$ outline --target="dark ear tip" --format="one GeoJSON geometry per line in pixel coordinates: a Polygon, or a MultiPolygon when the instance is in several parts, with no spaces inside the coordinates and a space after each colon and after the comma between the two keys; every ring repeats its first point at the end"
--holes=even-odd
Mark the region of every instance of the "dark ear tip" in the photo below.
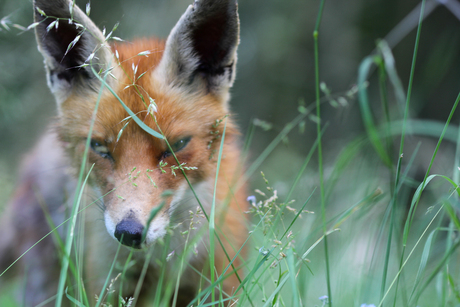
{"type": "Polygon", "coordinates": [[[238,4],[238,0],[195,0],[193,4],[194,9],[195,8],[199,8],[199,9],[205,6],[210,7],[221,9],[227,7],[229,10],[233,10],[233,8],[237,8],[238,4]]]}

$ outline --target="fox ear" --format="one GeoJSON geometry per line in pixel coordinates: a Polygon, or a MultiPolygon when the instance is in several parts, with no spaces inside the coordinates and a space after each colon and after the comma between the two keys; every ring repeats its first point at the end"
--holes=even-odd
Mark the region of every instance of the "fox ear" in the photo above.
{"type": "Polygon", "coordinates": [[[187,9],[171,32],[167,40],[163,57],[156,72],[168,85],[192,92],[212,93],[219,96],[226,96],[229,88],[233,83],[235,75],[236,52],[239,41],[239,22],[236,0],[196,0],[187,9]]]}
{"type": "Polygon", "coordinates": [[[34,18],[36,23],[35,32],[39,50],[44,57],[45,66],[47,71],[48,85],[59,103],[63,102],[73,90],[98,90],[100,84],[93,74],[90,67],[82,65],[91,62],[96,71],[107,69],[113,57],[108,47],[104,44],[105,40],[103,33],[98,29],[86,14],[81,11],[71,0],[34,0],[34,18]]]}

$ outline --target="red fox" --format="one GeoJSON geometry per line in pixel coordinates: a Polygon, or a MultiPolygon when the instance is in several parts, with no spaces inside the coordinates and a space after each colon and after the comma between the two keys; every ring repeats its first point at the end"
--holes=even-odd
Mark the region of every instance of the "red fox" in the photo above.
{"type": "MultiPolygon", "coordinates": [[[[111,278],[124,270],[121,296],[125,299],[136,296],[137,306],[151,306],[153,301],[173,302],[178,306],[187,305],[214,280],[217,297],[231,298],[240,285],[243,265],[240,254],[247,234],[245,215],[247,204],[244,184],[236,185],[241,167],[238,129],[229,114],[229,90],[235,78],[236,54],[239,41],[239,22],[236,0],[197,0],[188,7],[165,41],[154,39],[140,39],[131,43],[119,42],[112,34],[99,30],[86,14],[70,0],[34,0],[35,30],[38,47],[44,58],[48,84],[57,101],[58,117],[23,164],[17,189],[2,218],[0,229],[0,273],[30,247],[67,218],[82,181],[77,180],[82,166],[90,188],[84,191],[96,203],[86,202],[79,207],[81,241],[76,240],[73,248],[85,245],[76,253],[83,253],[84,265],[82,279],[91,305],[95,304],[94,296],[103,288],[116,254],[118,263],[123,266],[129,257],[135,261],[122,268],[115,266],[111,278]],[[168,292],[165,285],[160,291],[159,280],[172,281],[173,289],[168,292]],[[211,241],[208,220],[215,223],[216,239],[211,241]],[[214,257],[210,256],[212,242],[215,242],[214,257]],[[180,267],[179,256],[186,260],[180,267]],[[136,289],[139,278],[143,286],[136,289]],[[211,257],[215,265],[211,268],[209,261],[211,257]]],[[[53,306],[59,280],[60,263],[66,256],[59,257],[58,237],[64,237],[70,223],[65,223],[56,230],[60,236],[48,236],[25,254],[20,263],[26,280],[24,295],[27,307],[46,302],[53,306]]],[[[63,302],[69,302],[64,293],[63,302]]],[[[211,299],[201,296],[200,301],[211,299]]]]}

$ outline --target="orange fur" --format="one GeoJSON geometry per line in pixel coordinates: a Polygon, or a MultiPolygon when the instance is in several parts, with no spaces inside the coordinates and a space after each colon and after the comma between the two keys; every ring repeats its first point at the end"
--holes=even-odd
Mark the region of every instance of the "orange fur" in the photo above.
{"type": "MultiPolygon", "coordinates": [[[[127,44],[117,44],[112,49],[118,51],[120,64],[123,72],[118,79],[119,84],[117,94],[128,107],[149,127],[159,132],[158,126],[171,144],[184,136],[194,136],[187,147],[175,154],[179,162],[198,169],[185,171],[192,184],[197,181],[214,179],[217,163],[217,154],[221,139],[213,140],[222,134],[224,123],[213,129],[213,124],[228,115],[221,101],[211,94],[197,98],[164,91],[161,87],[156,85],[148,73],[154,69],[161,57],[164,44],[156,40],[142,40],[127,44]],[[158,127],[151,114],[147,113],[150,98],[154,99],[158,109],[155,115],[158,127]],[[139,53],[148,50],[152,52],[149,56],[138,56],[139,53]],[[143,76],[137,80],[134,76],[132,65],[137,66],[136,76],[143,76]]],[[[167,162],[169,166],[177,164],[173,156],[163,159],[160,154],[167,149],[165,141],[150,135],[132,121],[128,124],[117,142],[120,131],[126,122],[121,121],[130,116],[113,95],[107,92],[100,103],[92,137],[106,142],[114,160],[114,165],[93,153],[89,152],[89,164],[95,163],[92,179],[104,188],[102,192],[105,196],[106,210],[113,210],[124,205],[126,199],[135,199],[137,208],[146,219],[152,209],[160,203],[162,191],[175,190],[186,181],[179,171],[177,177],[168,171],[164,173],[157,167],[161,161],[167,162]],[[134,186],[128,183],[129,175],[134,167],[139,174],[134,186]],[[151,180],[155,181],[156,187],[151,184],[151,180]],[[147,170],[154,170],[147,174],[147,170]]],[[[234,191],[229,190],[237,177],[239,161],[238,132],[230,117],[226,121],[225,143],[217,189],[217,201],[222,204],[228,196],[230,198],[222,224],[218,226],[228,239],[222,238],[227,252],[232,259],[236,251],[240,248],[246,234],[244,213],[246,204],[244,190],[234,191]]],[[[80,97],[71,96],[62,106],[64,117],[61,117],[58,133],[67,144],[69,154],[79,153],[74,157],[77,162],[84,149],[85,139],[88,133],[91,115],[87,111],[94,109],[95,101],[86,102],[84,120],[79,113],[74,111],[76,105],[81,105],[80,97]]],[[[234,273],[224,283],[224,291],[230,295],[238,287],[239,281],[234,273]]],[[[216,253],[217,258],[216,269],[219,275],[228,262],[222,249],[218,247],[216,253]]],[[[239,267],[242,263],[236,258],[234,266],[239,267]]],[[[162,212],[167,210],[167,205],[162,212]]]]}
{"type": "MultiPolygon", "coordinates": [[[[162,248],[158,242],[171,235],[171,250],[180,255],[184,250],[186,232],[196,235],[197,255],[189,254],[180,284],[178,306],[186,305],[196,294],[203,279],[195,270],[210,278],[210,273],[220,275],[241,247],[247,234],[245,215],[247,205],[244,186],[235,191],[235,184],[239,178],[241,167],[238,130],[227,110],[228,89],[233,81],[232,70],[236,59],[230,58],[231,62],[204,73],[199,66],[194,74],[173,86],[174,81],[165,81],[162,77],[176,74],[180,77],[182,66],[176,69],[160,64],[167,60],[175,61],[174,52],[183,52],[176,45],[155,39],[139,39],[131,43],[114,44],[110,50],[95,44],[99,62],[107,61],[113,75],[108,77],[108,82],[121,100],[147,127],[164,134],[165,140],[152,136],[134,121],[112,93],[79,71],[73,72],[74,67],[67,67],[61,71],[45,47],[48,33],[41,35],[38,29],[39,47],[46,60],[51,89],[55,92],[59,107],[59,116],[55,125],[43,138],[25,165],[23,178],[8,210],[7,220],[16,220],[21,216],[33,217],[34,222],[22,229],[12,222],[2,223],[10,228],[7,235],[0,239],[0,253],[5,252],[9,262],[26,248],[11,249],[11,243],[22,242],[29,246],[46,233],[48,226],[41,207],[47,207],[56,225],[64,220],[66,200],[72,199],[76,183],[73,177],[78,173],[93,120],[93,112],[98,104],[87,160],[88,168],[93,164],[87,194],[103,199],[103,212],[93,204],[85,210],[85,284],[90,298],[101,290],[119,243],[114,238],[127,245],[117,234],[126,220],[148,230],[145,241],[133,247],[143,248],[132,256],[136,263],[128,270],[122,295],[128,297],[133,295],[147,252],[153,252],[137,305],[148,305],[155,293],[158,278],[163,269],[178,275],[177,268],[166,262],[159,264],[162,259],[162,248]],[[197,210],[198,203],[194,198],[184,174],[195,189],[207,215],[210,214],[215,177],[219,171],[216,194],[216,230],[227,255],[216,240],[215,267],[210,270],[208,262],[209,237],[206,228],[207,222],[201,214],[189,215],[197,210]],[[147,221],[151,211],[159,206],[164,200],[165,204],[149,226],[147,221]],[[220,143],[225,136],[222,159],[217,170],[220,143]],[[174,155],[170,154],[167,142],[171,145],[181,143],[174,155]],[[172,191],[173,195],[164,199],[163,192],[172,191]],[[192,218],[198,230],[189,229],[192,218]],[[41,165],[40,172],[32,172],[36,164],[41,165]],[[102,97],[98,103],[99,89],[102,89],[102,97]],[[152,111],[151,101],[156,104],[156,110],[152,111]],[[170,225],[172,234],[168,233],[170,225]]],[[[37,272],[30,276],[27,296],[28,302],[35,304],[45,299],[43,295],[52,295],[52,287],[56,284],[58,260],[49,258],[39,251],[52,249],[54,242],[45,239],[42,248],[31,251],[27,257],[37,262],[37,272]],[[44,264],[55,267],[51,271],[44,264]]],[[[231,296],[239,285],[236,273],[231,267],[222,285],[224,293],[231,296]]],[[[95,31],[95,26],[76,8],[75,15],[84,24],[95,31]]],[[[124,263],[131,249],[125,247],[120,250],[119,262],[124,263]]],[[[232,36],[235,44],[228,47],[233,58],[238,39],[232,36]]],[[[238,256],[232,266],[238,270],[243,264],[238,256]]],[[[184,15],[177,27],[195,15],[184,15]]],[[[229,36],[239,29],[234,21],[229,36]]],[[[76,45],[76,51],[89,49],[76,45]]],[[[91,42],[91,37],[86,37],[83,42],[91,42]]],[[[165,277],[175,281],[176,275],[165,277]]],[[[0,261],[0,269],[6,264],[0,261]]],[[[189,9],[185,14],[194,14],[189,9]]],[[[132,234],[130,229],[123,234],[132,234]]]]}

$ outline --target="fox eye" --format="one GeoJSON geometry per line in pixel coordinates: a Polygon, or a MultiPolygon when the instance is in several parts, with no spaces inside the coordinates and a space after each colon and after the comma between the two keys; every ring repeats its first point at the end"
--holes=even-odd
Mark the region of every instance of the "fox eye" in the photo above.
{"type": "MultiPolygon", "coordinates": [[[[173,152],[177,152],[181,150],[187,146],[191,139],[190,135],[189,137],[186,137],[179,140],[173,144],[171,144],[171,148],[173,152]]],[[[166,157],[171,155],[172,154],[170,150],[168,149],[164,152],[163,156],[166,157]]]]}
{"type": "Polygon", "coordinates": [[[107,146],[96,140],[92,139],[90,145],[93,151],[100,155],[101,157],[106,158],[111,158],[110,152],[107,146]]]}

